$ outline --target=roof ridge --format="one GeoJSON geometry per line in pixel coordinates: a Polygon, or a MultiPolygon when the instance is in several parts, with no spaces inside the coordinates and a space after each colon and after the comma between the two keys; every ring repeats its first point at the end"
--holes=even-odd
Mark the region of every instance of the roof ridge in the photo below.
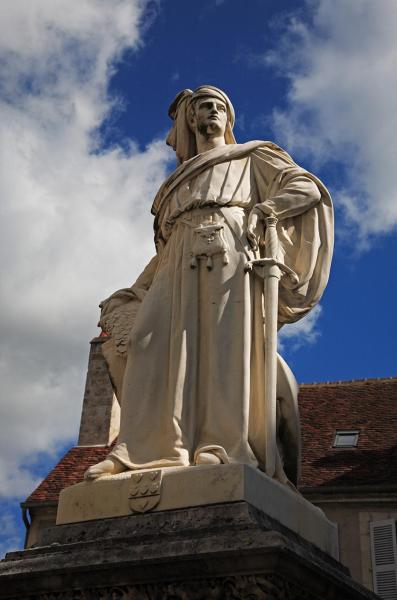
{"type": "Polygon", "coordinates": [[[397,381],[397,376],[392,376],[388,377],[382,377],[368,378],[345,380],[327,381],[311,382],[307,382],[299,383],[299,387],[310,386],[318,386],[327,385],[325,386],[338,385],[359,383],[374,382],[397,381]]]}

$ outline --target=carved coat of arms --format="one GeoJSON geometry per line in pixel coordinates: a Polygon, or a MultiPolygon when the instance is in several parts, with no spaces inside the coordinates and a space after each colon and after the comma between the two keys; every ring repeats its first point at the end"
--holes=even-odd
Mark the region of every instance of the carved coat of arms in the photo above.
{"type": "Polygon", "coordinates": [[[132,511],[138,513],[143,513],[153,509],[158,504],[160,500],[162,474],[162,470],[154,470],[150,471],[137,473],[132,474],[130,481],[129,498],[129,505],[132,511]]]}

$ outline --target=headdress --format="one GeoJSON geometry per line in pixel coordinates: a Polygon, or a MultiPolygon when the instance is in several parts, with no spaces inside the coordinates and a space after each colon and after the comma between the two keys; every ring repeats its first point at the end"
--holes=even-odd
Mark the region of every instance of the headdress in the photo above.
{"type": "Polygon", "coordinates": [[[168,113],[174,122],[173,126],[167,137],[166,141],[175,151],[179,161],[181,163],[196,155],[197,151],[195,135],[190,128],[188,120],[189,112],[193,103],[199,98],[204,97],[215,97],[221,99],[226,105],[228,118],[225,133],[225,141],[228,145],[236,143],[232,130],[235,120],[235,115],[233,106],[229,98],[223,91],[216,87],[209,85],[204,85],[197,88],[194,92],[189,89],[185,89],[178,94],[170,105],[168,113]]]}

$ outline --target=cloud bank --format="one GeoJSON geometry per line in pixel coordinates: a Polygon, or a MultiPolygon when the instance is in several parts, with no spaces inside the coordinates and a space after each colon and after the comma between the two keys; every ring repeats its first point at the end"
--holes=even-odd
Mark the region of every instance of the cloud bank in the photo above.
{"type": "Polygon", "coordinates": [[[397,188],[394,181],[394,174],[397,151],[397,112],[395,108],[397,89],[397,45],[395,32],[397,28],[397,3],[393,0],[347,2],[343,0],[308,0],[305,15],[310,14],[310,21],[294,15],[282,27],[278,47],[264,55],[266,65],[277,68],[279,73],[290,81],[286,107],[274,110],[273,121],[276,138],[293,152],[314,161],[318,166],[336,164],[343,177],[333,185],[335,201],[344,209],[346,219],[354,238],[364,244],[374,235],[389,233],[397,227],[397,188]]]}
{"type": "Polygon", "coordinates": [[[27,2],[2,1],[0,8],[0,119],[1,273],[1,309],[0,368],[3,397],[0,409],[2,432],[0,439],[0,496],[27,495],[36,484],[37,460],[50,456],[77,434],[90,339],[97,333],[98,302],[116,289],[129,285],[153,252],[150,201],[165,175],[170,154],[163,143],[154,141],[142,152],[131,142],[125,150],[117,147],[102,152],[98,129],[114,108],[116,101],[108,96],[108,84],[118,60],[126,50],[139,48],[149,3],[138,0],[81,0],[75,3],[64,0],[34,0],[27,2]]]}

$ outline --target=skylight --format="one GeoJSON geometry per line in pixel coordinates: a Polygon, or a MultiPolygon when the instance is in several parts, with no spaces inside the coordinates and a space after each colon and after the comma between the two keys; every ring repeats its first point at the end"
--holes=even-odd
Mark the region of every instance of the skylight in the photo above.
{"type": "Polygon", "coordinates": [[[337,430],[335,435],[333,447],[338,448],[352,448],[357,446],[359,435],[359,430],[337,430]]]}

